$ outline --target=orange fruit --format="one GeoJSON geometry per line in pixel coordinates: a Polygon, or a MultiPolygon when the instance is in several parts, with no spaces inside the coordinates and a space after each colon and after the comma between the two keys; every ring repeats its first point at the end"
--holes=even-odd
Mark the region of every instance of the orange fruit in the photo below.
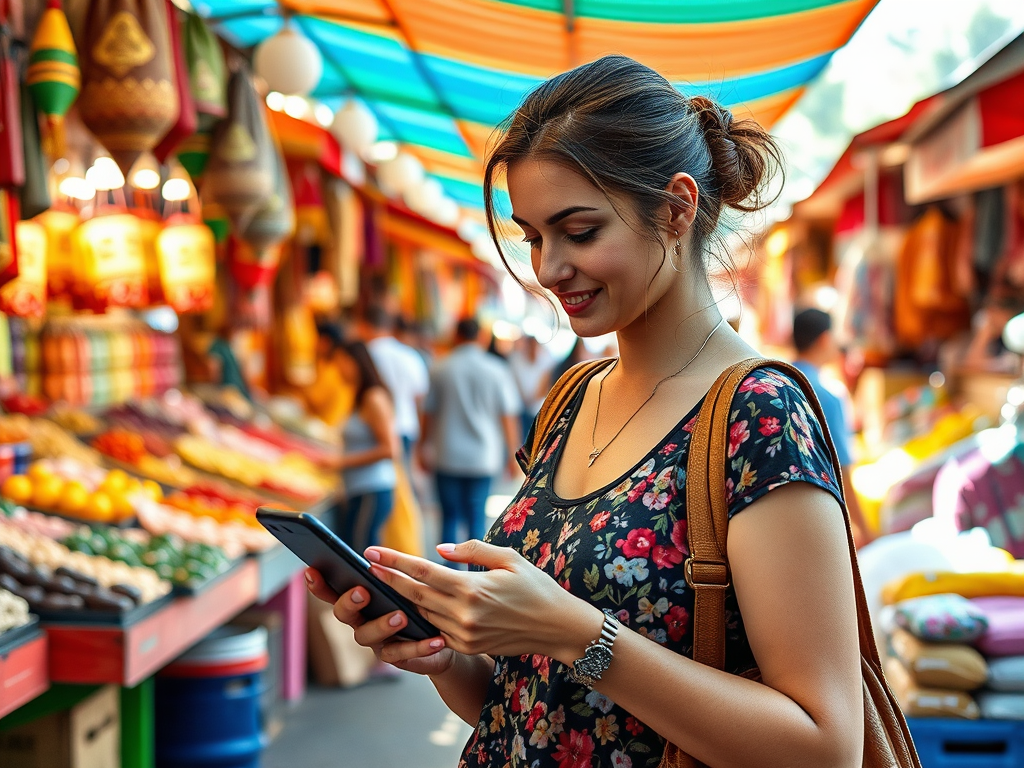
{"type": "Polygon", "coordinates": [[[56,509],[64,489],[65,481],[57,476],[50,475],[37,478],[33,484],[32,504],[40,509],[49,510],[56,509]]]}
{"type": "Polygon", "coordinates": [[[91,495],[85,510],[90,520],[101,522],[109,522],[115,519],[115,513],[113,501],[107,493],[101,491],[97,491],[91,495]]]}
{"type": "Polygon", "coordinates": [[[111,494],[110,497],[112,502],[114,518],[119,521],[133,517],[135,514],[135,510],[129,496],[123,493],[121,494],[111,494]]]}
{"type": "Polygon", "coordinates": [[[14,475],[6,479],[0,488],[0,492],[5,498],[9,499],[17,504],[27,504],[31,499],[33,492],[33,485],[31,480],[25,475],[14,475]]]}
{"type": "Polygon", "coordinates": [[[162,501],[164,497],[163,490],[159,484],[152,480],[145,480],[142,484],[142,490],[151,500],[158,502],[162,501]]]}
{"type": "Polygon", "coordinates": [[[37,462],[28,469],[28,477],[34,481],[36,481],[53,476],[53,472],[44,464],[41,462],[37,462]]]}
{"type": "Polygon", "coordinates": [[[118,469],[113,469],[108,472],[101,484],[101,489],[112,494],[125,492],[131,479],[125,471],[118,469]]]}
{"type": "Polygon", "coordinates": [[[58,503],[60,511],[73,515],[77,515],[85,509],[90,499],[90,493],[84,484],[78,481],[70,481],[65,486],[58,503]]]}

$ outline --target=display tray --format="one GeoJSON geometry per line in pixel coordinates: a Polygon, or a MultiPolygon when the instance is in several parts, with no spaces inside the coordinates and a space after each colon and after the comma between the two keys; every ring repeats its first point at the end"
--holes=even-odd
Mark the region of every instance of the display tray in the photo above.
{"type": "Polygon", "coordinates": [[[197,582],[191,582],[188,584],[174,584],[172,594],[176,596],[196,596],[203,593],[213,586],[226,578],[231,574],[238,570],[246,558],[244,556],[233,561],[229,567],[220,573],[208,579],[197,582]]]}
{"type": "Polygon", "coordinates": [[[39,617],[33,614],[28,623],[19,627],[0,633],[0,655],[4,655],[23,643],[33,638],[39,634],[39,617]]]}
{"type": "Polygon", "coordinates": [[[74,611],[70,610],[58,611],[34,610],[42,622],[47,623],[78,624],[97,625],[126,628],[134,624],[160,610],[174,600],[176,596],[173,590],[165,596],[127,611],[115,613],[106,611],[86,610],[74,611]]]}

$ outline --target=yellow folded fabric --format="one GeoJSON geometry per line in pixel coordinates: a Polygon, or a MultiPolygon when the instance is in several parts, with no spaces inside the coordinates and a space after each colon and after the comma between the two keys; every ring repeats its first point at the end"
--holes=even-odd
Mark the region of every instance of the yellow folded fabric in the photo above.
{"type": "Polygon", "coordinates": [[[1019,560],[1008,571],[960,573],[940,571],[916,572],[887,583],[883,589],[882,596],[885,603],[890,605],[903,600],[929,595],[947,593],[959,594],[967,598],[998,596],[1017,596],[1024,597],[1024,568],[1019,560]]]}

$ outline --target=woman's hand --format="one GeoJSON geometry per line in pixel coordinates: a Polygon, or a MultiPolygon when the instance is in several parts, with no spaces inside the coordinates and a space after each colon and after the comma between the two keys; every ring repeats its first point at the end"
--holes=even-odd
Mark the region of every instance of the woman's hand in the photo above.
{"type": "Polygon", "coordinates": [[[600,634],[603,616],[599,609],[571,595],[549,576],[513,550],[473,540],[457,545],[440,545],[437,551],[448,561],[480,565],[488,570],[481,572],[456,571],[420,558],[379,547],[370,547],[365,554],[375,575],[418,606],[424,617],[440,630],[448,648],[466,655],[480,654],[510,656],[540,653],[568,664],[579,657],[588,643],[600,634]]]}
{"type": "Polygon", "coordinates": [[[361,587],[353,588],[339,597],[324,581],[316,569],[306,568],[305,577],[309,591],[317,598],[334,605],[333,613],[339,621],[352,627],[355,631],[355,639],[358,644],[372,649],[379,660],[418,674],[434,676],[447,672],[454,663],[455,653],[445,646],[444,638],[436,637],[414,642],[398,639],[394,636],[407,625],[408,619],[402,611],[392,612],[376,619],[366,620],[360,612],[370,604],[371,596],[367,590],[361,587]]]}

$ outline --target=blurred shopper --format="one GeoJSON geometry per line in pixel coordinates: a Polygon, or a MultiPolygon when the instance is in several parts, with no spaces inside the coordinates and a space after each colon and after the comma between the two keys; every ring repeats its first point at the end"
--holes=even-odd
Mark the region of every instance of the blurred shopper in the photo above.
{"type": "Polygon", "coordinates": [[[328,426],[338,427],[353,408],[354,396],[354,388],[351,382],[346,379],[338,362],[338,356],[334,353],[345,345],[345,335],[340,326],[332,322],[320,322],[317,328],[318,333],[316,378],[311,385],[303,389],[302,396],[310,413],[318,417],[328,426]]]}
{"type": "Polygon", "coordinates": [[[372,306],[365,312],[363,337],[375,365],[393,400],[397,433],[402,443],[404,460],[409,461],[420,431],[419,406],[427,391],[428,381],[427,367],[416,350],[399,341],[393,334],[395,320],[380,306],[372,306]]]}
{"type": "Polygon", "coordinates": [[[380,543],[380,530],[392,510],[397,479],[395,463],[400,451],[396,438],[394,410],[390,395],[364,344],[358,341],[347,342],[331,337],[331,356],[334,363],[354,389],[354,407],[342,426],[343,452],[335,466],[342,471],[346,501],[344,513],[335,525],[336,532],[359,553],[369,545],[380,543]]]}
{"type": "Polygon", "coordinates": [[[456,346],[448,356],[436,363],[430,374],[430,387],[424,404],[423,441],[420,446],[420,463],[434,471],[442,517],[442,541],[459,541],[482,537],[486,531],[485,507],[492,482],[507,464],[510,472],[520,473],[513,456],[520,446],[519,414],[522,406],[506,363],[485,351],[480,339],[480,326],[474,318],[459,321],[456,331],[456,346]],[[432,457],[424,448],[429,441],[432,457]]]}
{"type": "Polygon", "coordinates": [[[395,328],[395,334],[399,341],[415,351],[420,357],[428,370],[433,361],[433,357],[423,323],[416,320],[407,320],[402,315],[396,319],[395,328]]]}
{"type": "Polygon", "coordinates": [[[551,384],[550,380],[554,362],[550,353],[533,335],[526,333],[519,339],[508,360],[523,403],[521,422],[522,436],[527,435],[542,405],[551,384]]]}
{"type": "Polygon", "coordinates": [[[848,393],[842,383],[834,379],[823,379],[820,371],[824,367],[841,361],[841,352],[833,334],[831,316],[819,309],[811,308],[799,312],[795,315],[793,325],[793,338],[797,356],[794,364],[808,379],[821,404],[827,427],[834,442],[843,473],[843,481],[847,491],[847,504],[855,530],[858,545],[862,546],[870,541],[873,537],[864,517],[851,481],[851,471],[855,463],[853,454],[852,409],[848,393]]]}

